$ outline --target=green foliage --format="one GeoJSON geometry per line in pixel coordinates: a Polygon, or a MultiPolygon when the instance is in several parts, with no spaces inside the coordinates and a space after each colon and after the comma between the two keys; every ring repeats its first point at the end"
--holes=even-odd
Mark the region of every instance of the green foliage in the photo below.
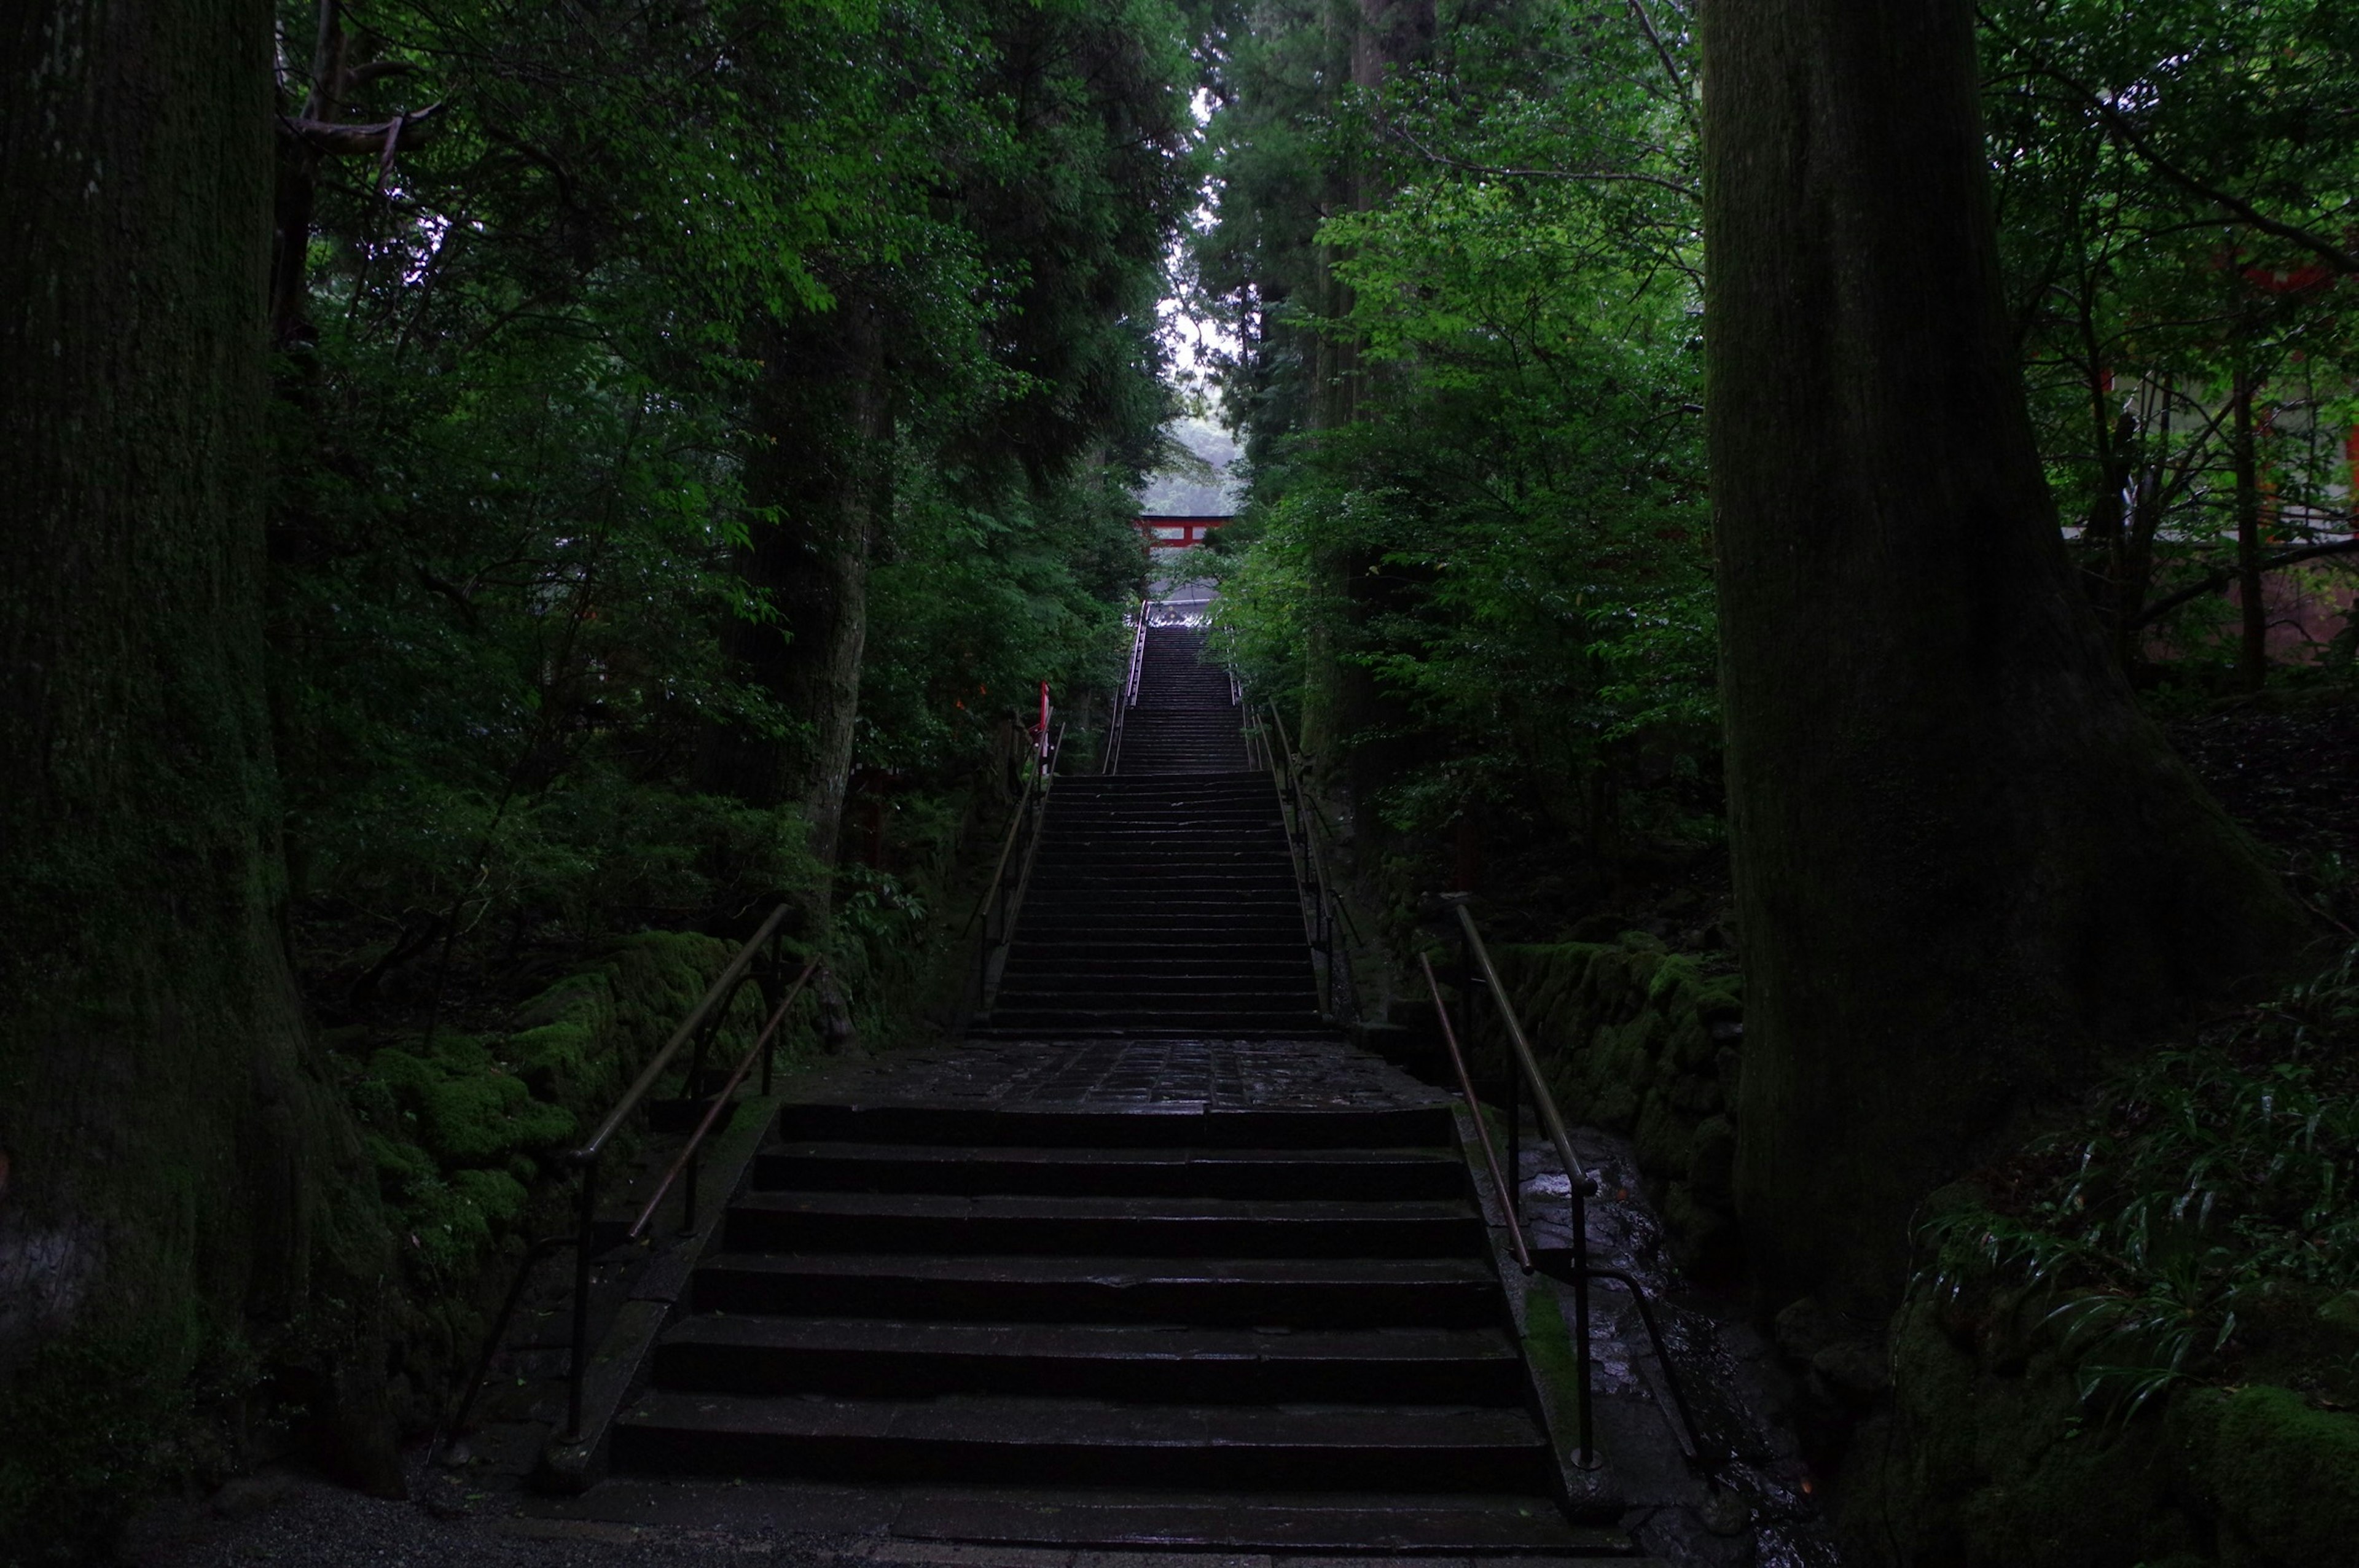
{"type": "Polygon", "coordinates": [[[1368,670],[1392,702],[1383,730],[1333,737],[1343,747],[1392,740],[1427,760],[1395,779],[1383,806],[1396,830],[1428,833],[1468,814],[1518,814],[1606,859],[1631,839],[1712,839],[1715,815],[1644,784],[1708,769],[1717,730],[1702,462],[1690,48],[1682,35],[1664,39],[1669,71],[1629,8],[1549,2],[1444,13],[1433,56],[1375,89],[1321,96],[1317,18],[1272,6],[1230,63],[1231,99],[1212,125],[1219,223],[1198,249],[1202,287],[1220,293],[1245,346],[1224,383],[1232,415],[1249,423],[1255,485],[1247,520],[1223,536],[1225,631],[1257,685],[1291,701],[1319,656],[1368,670]],[[1357,378],[1348,420],[1319,402],[1318,377],[1357,378]],[[1325,184],[1281,176],[1305,158],[1326,164],[1325,184]],[[1337,204],[1338,186],[1381,195],[1337,204]]]}
{"type": "MultiPolygon", "coordinates": [[[[2359,79],[2359,39],[2342,7],[2297,0],[2227,9],[2187,2],[2127,7],[2092,0],[2011,0],[1982,10],[1985,97],[2009,301],[2021,335],[2031,406],[2052,485],[2096,603],[2132,655],[2144,647],[2153,607],[2234,562],[2236,487],[2232,394],[2240,374],[2255,387],[2257,504],[2266,554],[2348,531],[2350,378],[2359,351],[2344,298],[2349,203],[2359,189],[2359,144],[2343,122],[2359,79]]],[[[2179,649],[2202,654],[2234,612],[2216,593],[2201,593],[2158,625],[2179,649]]]]}
{"type": "Polygon", "coordinates": [[[699,925],[824,886],[808,830],[709,765],[717,735],[803,744],[820,723],[731,662],[728,637],[750,622],[793,640],[820,634],[742,575],[750,544],[806,496],[756,493],[763,462],[781,448],[811,455],[810,470],[875,474],[874,578],[854,764],[951,800],[990,754],[1006,700],[1045,678],[1067,699],[1113,667],[1119,612],[1144,565],[1122,511],[1168,405],[1154,334],[1165,247],[1190,190],[1187,27],[1163,0],[660,6],[623,16],[393,2],[353,18],[316,62],[308,45],[337,10],[285,5],[284,112],[354,122],[441,102],[434,136],[388,163],[282,151],[281,220],[313,225],[282,366],[272,545],[274,684],[301,968],[329,1020],[421,1025],[456,996],[450,971],[501,973],[538,943],[577,947],[644,925],[699,925]],[[846,446],[853,370],[813,357],[852,312],[871,312],[886,337],[880,451],[846,446]]]}
{"type": "Polygon", "coordinates": [[[2179,1382],[2214,1375],[2230,1363],[2256,1313],[2302,1325],[2275,1336],[2309,1351],[2343,1293],[2359,1285],[2359,1209],[2350,1199],[2359,1174],[2359,1079],[2351,1067],[2359,1025],[2359,947],[2333,968],[2231,1028],[2196,1044],[2158,1052],[2121,1071],[2096,1091],[2082,1123],[2040,1145],[2016,1173],[2016,1198],[1995,1210],[1974,1205],[1939,1217],[1930,1227],[1937,1282],[1951,1291],[1993,1278],[2049,1294],[2049,1314],[2077,1357],[2084,1396],[2125,1417],[2179,1382]]]}
{"type": "MultiPolygon", "coordinates": [[[[346,1051],[364,1044],[366,1030],[330,1037],[332,1057],[348,1067],[344,1090],[364,1128],[364,1140],[408,1272],[428,1296],[457,1291],[522,1227],[544,1162],[604,1109],[708,986],[735,948],[730,942],[690,934],[649,933],[622,941],[597,966],[565,979],[521,1009],[514,1032],[489,1038],[444,1033],[375,1049],[355,1063],[346,1051]]],[[[758,997],[743,991],[720,1037],[723,1046],[748,1038],[758,997]]]]}
{"type": "Polygon", "coordinates": [[[212,1329],[196,1317],[154,1303],[136,1325],[88,1325],[43,1346],[0,1387],[0,1562],[27,1568],[94,1561],[106,1550],[135,1501],[171,1485],[213,1479],[234,1458],[207,1417],[208,1409],[246,1396],[259,1379],[255,1359],[242,1341],[212,1329]]]}

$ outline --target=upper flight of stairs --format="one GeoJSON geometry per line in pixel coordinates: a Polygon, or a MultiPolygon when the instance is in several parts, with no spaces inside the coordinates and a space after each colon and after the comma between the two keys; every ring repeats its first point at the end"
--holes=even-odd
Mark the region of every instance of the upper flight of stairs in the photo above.
{"type": "Polygon", "coordinates": [[[652,1383],[616,1422],[611,1461],[624,1475],[826,1480],[957,1489],[955,1536],[1012,1543],[1562,1556],[1627,1552],[1626,1535],[1570,1522],[1557,1501],[1560,1477],[1445,1108],[1172,1114],[809,1104],[788,1108],[694,1278],[689,1313],[667,1331],[653,1357],[652,1383]]]}
{"type": "Polygon", "coordinates": [[[989,1033],[1025,1035],[1171,1032],[1241,1036],[1309,1033],[1321,1027],[1299,899],[1272,782],[1261,773],[1136,776],[1060,777],[1051,794],[1039,848],[988,1022],[989,1033]]]}
{"type": "Polygon", "coordinates": [[[1248,766],[1239,710],[1234,700],[1230,677],[1223,669],[1202,662],[1203,633],[1194,627],[1149,627],[1146,632],[1136,703],[1125,714],[1117,770],[1124,774],[1144,774],[1243,773],[1248,766]]]}
{"type": "Polygon", "coordinates": [[[984,1033],[1027,1036],[1170,1033],[1250,1037],[1316,1032],[1321,1025],[1299,892],[1274,784],[1266,773],[1247,770],[1241,718],[1225,672],[1201,663],[1201,633],[1187,627],[1148,629],[1137,705],[1129,711],[1116,774],[1059,776],[1049,797],[1042,836],[984,1033]]]}

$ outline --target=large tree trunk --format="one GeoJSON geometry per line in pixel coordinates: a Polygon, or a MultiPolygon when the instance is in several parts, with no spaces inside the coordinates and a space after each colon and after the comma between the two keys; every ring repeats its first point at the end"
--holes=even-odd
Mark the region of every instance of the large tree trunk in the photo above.
{"type": "MultiPolygon", "coordinates": [[[[330,1292],[351,1304],[375,1300],[388,1257],[355,1138],[334,1094],[312,1076],[277,924],[282,877],[264,680],[261,592],[265,300],[271,202],[270,7],[257,0],[35,0],[0,21],[0,454],[6,516],[0,538],[0,1381],[38,1375],[40,1349],[60,1336],[145,1346],[159,1381],[185,1369],[195,1327],[289,1322],[330,1292]]],[[[345,1462],[396,1487],[400,1477],[383,1422],[353,1411],[345,1462]]],[[[382,1411],[382,1354],[357,1402],[382,1411]]]]}
{"type": "MultiPolygon", "coordinates": [[[[1309,649],[1302,733],[1306,750],[1332,762],[1328,783],[1348,800],[1355,834],[1375,818],[1362,808],[1413,761],[1414,739],[1398,733],[1399,704],[1371,670],[1353,658],[1370,624],[1393,606],[1397,586],[1382,567],[1379,550],[1353,546],[1322,548],[1314,568],[1331,598],[1336,626],[1316,628],[1309,649]]],[[[1354,89],[1373,93],[1401,70],[1430,56],[1438,19],[1433,0],[1332,0],[1323,16],[1330,80],[1346,75],[1354,89]]],[[[1341,430],[1353,424],[1369,389],[1369,371],[1351,340],[1323,333],[1314,337],[1310,423],[1315,430],[1341,430]]],[[[1329,169],[1326,198],[1332,211],[1366,211],[1390,194],[1364,156],[1329,169]]],[[[1342,319],[1353,308],[1352,291],[1332,270],[1341,254],[1322,244],[1320,312],[1342,319]]]]}
{"type": "Polygon", "coordinates": [[[739,568],[747,585],[766,597],[776,617],[733,622],[724,631],[724,650],[736,675],[774,700],[791,725],[783,735],[718,727],[707,736],[701,768],[707,788],[790,813],[806,827],[808,849],[824,865],[834,860],[851,763],[865,636],[865,588],[882,499],[888,422],[882,324],[874,307],[849,294],[831,315],[784,332],[757,394],[746,479],[749,503],[770,515],[754,524],[739,568]]]}
{"type": "Polygon", "coordinates": [[[1909,1214],[1927,1190],[1968,1167],[2034,1098],[2085,1071],[2104,1042],[2136,1040],[2286,968],[2310,934],[2304,915],[2140,713],[2069,572],[2003,324],[1977,109],[1970,8],[1962,0],[1896,7],[1864,0],[1721,0],[1706,8],[1709,447],[1715,503],[1732,839],[1749,994],[1738,1195],[1757,1265],[1772,1289],[1887,1301],[1900,1285],[1909,1214]]]}

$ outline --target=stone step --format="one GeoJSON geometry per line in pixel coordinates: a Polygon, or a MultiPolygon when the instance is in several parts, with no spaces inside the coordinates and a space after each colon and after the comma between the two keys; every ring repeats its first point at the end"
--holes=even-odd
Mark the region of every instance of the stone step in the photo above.
{"type": "Polygon", "coordinates": [[[1354,1402],[1379,1390],[1389,1403],[1520,1407],[1529,1392],[1515,1341],[1496,1328],[1279,1332],[1167,1325],[1050,1325],[811,1319],[713,1314],[688,1318],[667,1332],[657,1350],[653,1376],[665,1390],[773,1395],[826,1393],[888,1400],[986,1394],[1195,1404],[1354,1402]]]}
{"type": "Polygon", "coordinates": [[[1095,1401],[998,1398],[950,1400],[769,1398],[707,1392],[663,1392],[644,1395],[616,1422],[613,1440],[615,1464],[651,1473],[713,1473],[871,1481],[1336,1488],[1454,1491],[1539,1490],[1550,1484],[1554,1462],[1544,1435],[1523,1411],[1372,1405],[1318,1407],[1118,1405],[1095,1401]]]}
{"type": "Polygon", "coordinates": [[[1422,1147],[1443,1151],[1454,1146],[1455,1123],[1446,1103],[1346,1109],[1187,1110],[1140,1115],[1108,1110],[996,1109],[943,1106],[796,1104],[781,1107],[775,1133],[780,1141],[951,1144],[1023,1148],[1245,1149],[1335,1150],[1422,1147]]]}
{"type": "Polygon", "coordinates": [[[1003,1033],[1052,1031],[1066,1038],[1085,1034],[1119,1035],[1147,1028],[1169,1035],[1193,1033],[1228,1039],[1284,1038],[1312,1033],[1323,1027],[1326,1020],[1315,1010],[1223,1012],[1207,1008],[1144,1009],[1127,1006],[1098,1008],[995,1007],[991,1015],[993,1024],[1003,1033]]]}
{"type": "Polygon", "coordinates": [[[1434,1559],[1480,1557],[1527,1568],[1567,1560],[1622,1559],[1622,1568],[1669,1568],[1655,1559],[1635,1559],[1637,1544],[1610,1520],[1575,1525],[1547,1497],[1488,1494],[1207,1494],[1179,1490],[978,1489],[941,1490],[905,1506],[895,1519],[896,1534],[997,1546],[1353,1557],[1375,1563],[1396,1556],[1442,1568],[1434,1559]]]}
{"type": "Polygon", "coordinates": [[[1258,952],[1249,957],[1237,957],[1233,944],[1148,940],[1135,944],[1140,950],[1129,956],[1104,956],[1093,950],[1111,945],[1084,943],[1031,944],[1011,950],[1006,972],[1112,980],[1152,979],[1159,976],[1190,979],[1210,974],[1239,978],[1307,975],[1310,971],[1305,951],[1258,952]]]}
{"type": "Polygon", "coordinates": [[[1348,1329],[1405,1326],[1469,1328],[1503,1326],[1506,1304],[1486,1260],[1467,1258],[1403,1260],[1249,1259],[1173,1260],[1103,1257],[951,1257],[826,1254],[723,1253],[707,1260],[692,1276],[696,1311],[820,1316],[1002,1322],[1178,1323],[1201,1326],[1348,1329]]]}
{"type": "Polygon", "coordinates": [[[1377,1203],[1294,1199],[752,1191],[728,1206],[722,1239],[730,1251],[925,1253],[935,1256],[1071,1256],[1102,1254],[1136,1258],[1245,1258],[1415,1259],[1479,1254],[1486,1238],[1479,1214],[1464,1200],[1394,1200],[1377,1203]]]}
{"type": "Polygon", "coordinates": [[[1450,1152],[1413,1149],[1037,1148],[981,1145],[800,1141],[772,1146],[757,1156],[752,1180],[754,1190],[1031,1194],[1094,1194],[1110,1196],[1416,1199],[1461,1198],[1467,1189],[1464,1162],[1450,1152]]]}
{"type": "Polygon", "coordinates": [[[1129,987],[1102,983],[1060,986],[1027,977],[1003,983],[994,1004],[1010,1012],[1050,1009],[1104,1011],[1127,1008],[1158,1014],[1179,1011],[1228,1014],[1239,1012],[1315,1010],[1316,996],[1309,975],[1299,975],[1288,979],[1238,983],[1208,979],[1191,986],[1129,987]]]}
{"type": "Polygon", "coordinates": [[[1154,1006],[1202,1003],[1252,997],[1262,1006],[1279,1000],[1290,1005],[1309,1005],[1314,999],[1313,977],[1298,963],[1281,970],[1235,974],[1211,968],[1195,970],[1167,968],[1146,974],[1119,975],[1059,972],[1037,967],[1020,968],[1011,965],[1002,979],[998,998],[1009,1005],[1024,1005],[1027,999],[1053,999],[1068,1004],[1090,998],[1104,999],[1106,1002],[1154,1006]]]}

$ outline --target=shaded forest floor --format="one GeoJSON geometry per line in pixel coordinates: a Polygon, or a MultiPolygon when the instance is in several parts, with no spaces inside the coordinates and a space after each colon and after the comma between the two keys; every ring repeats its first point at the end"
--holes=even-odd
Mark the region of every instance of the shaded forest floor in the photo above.
{"type": "Polygon", "coordinates": [[[2359,689],[2298,678],[2259,697],[2222,702],[2166,722],[2173,744],[2231,814],[2261,842],[2307,900],[2346,927],[2359,923],[2359,689]]]}

